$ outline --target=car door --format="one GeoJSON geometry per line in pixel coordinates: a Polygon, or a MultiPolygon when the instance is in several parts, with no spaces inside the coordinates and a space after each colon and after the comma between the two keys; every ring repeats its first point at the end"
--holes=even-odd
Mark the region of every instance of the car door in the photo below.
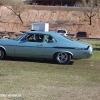
{"type": "Polygon", "coordinates": [[[55,47],[57,42],[55,38],[54,38],[50,35],[45,35],[45,41],[44,39],[45,42],[43,46],[44,50],[43,52],[44,54],[44,58],[49,58],[47,59],[52,58],[53,58],[53,54],[56,52],[56,48],[53,47],[55,47]]]}
{"type": "MultiPolygon", "coordinates": [[[[29,57],[38,58],[42,58],[43,56],[43,42],[35,41],[34,40],[32,41],[31,37],[29,41],[27,40],[21,39],[23,40],[18,41],[15,48],[15,55],[19,57],[29,57]]],[[[30,35],[30,34],[29,33],[29,35],[30,35]]]]}

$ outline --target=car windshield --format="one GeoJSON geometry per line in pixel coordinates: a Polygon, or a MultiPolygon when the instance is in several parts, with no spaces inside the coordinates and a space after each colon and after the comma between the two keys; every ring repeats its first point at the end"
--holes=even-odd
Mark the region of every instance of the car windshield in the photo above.
{"type": "Polygon", "coordinates": [[[17,41],[21,39],[22,37],[26,35],[25,33],[23,34],[17,38],[16,39],[17,41]]]}

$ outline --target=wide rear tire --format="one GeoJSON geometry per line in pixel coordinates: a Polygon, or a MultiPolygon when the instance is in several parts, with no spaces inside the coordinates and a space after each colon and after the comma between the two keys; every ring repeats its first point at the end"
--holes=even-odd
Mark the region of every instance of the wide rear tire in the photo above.
{"type": "Polygon", "coordinates": [[[54,57],[54,61],[55,61],[60,64],[68,64],[69,63],[71,59],[71,55],[65,52],[59,52],[55,54],[54,57]]]}

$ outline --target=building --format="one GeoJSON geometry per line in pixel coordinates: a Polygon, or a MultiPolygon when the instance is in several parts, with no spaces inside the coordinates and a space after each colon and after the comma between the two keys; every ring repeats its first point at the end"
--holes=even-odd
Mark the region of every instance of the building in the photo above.
{"type": "Polygon", "coordinates": [[[77,4],[75,3],[79,0],[35,0],[35,2],[39,5],[45,5],[58,6],[73,6],[75,4],[77,4]]]}
{"type": "MultiPolygon", "coordinates": [[[[24,0],[24,2],[28,2],[29,3],[30,2],[30,4],[37,4],[37,5],[49,5],[49,6],[74,6],[76,4],[76,2],[81,1],[81,0],[24,0]]],[[[22,0],[23,1],[23,0],[22,0]]]]}

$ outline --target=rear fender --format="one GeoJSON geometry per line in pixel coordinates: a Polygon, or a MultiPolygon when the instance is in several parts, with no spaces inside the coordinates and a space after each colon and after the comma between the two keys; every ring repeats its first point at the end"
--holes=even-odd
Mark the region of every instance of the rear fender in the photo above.
{"type": "Polygon", "coordinates": [[[66,52],[66,53],[71,55],[71,58],[73,58],[73,54],[71,52],[67,51],[58,51],[54,53],[54,55],[59,52],[66,52]]]}

